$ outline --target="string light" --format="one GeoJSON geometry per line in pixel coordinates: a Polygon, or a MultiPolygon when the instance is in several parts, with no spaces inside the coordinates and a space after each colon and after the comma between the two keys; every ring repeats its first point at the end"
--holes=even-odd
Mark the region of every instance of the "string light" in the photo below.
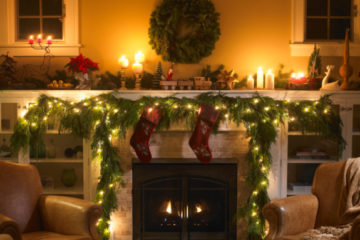
{"type": "Polygon", "coordinates": [[[100,196],[103,196],[104,195],[104,191],[103,190],[99,192],[100,196]]]}
{"type": "Polygon", "coordinates": [[[155,106],[159,106],[159,103],[157,102],[156,101],[155,106]]]}
{"type": "Polygon", "coordinates": [[[256,105],[259,101],[259,99],[255,98],[254,101],[254,102],[256,105]]]}
{"type": "Polygon", "coordinates": [[[118,113],[119,109],[118,110],[117,108],[113,110],[114,113],[118,113]]]}
{"type": "Polygon", "coordinates": [[[225,118],[228,119],[229,118],[229,114],[225,114],[225,118]]]}
{"type": "Polygon", "coordinates": [[[46,120],[48,119],[46,115],[43,119],[43,121],[48,121],[46,120]]]}
{"type": "Polygon", "coordinates": [[[304,112],[309,112],[310,111],[309,107],[305,107],[304,110],[304,112]]]}
{"type": "Polygon", "coordinates": [[[36,127],[37,124],[34,122],[32,123],[31,124],[32,127],[36,127]]]}
{"type": "Polygon", "coordinates": [[[258,191],[254,190],[256,191],[253,191],[253,195],[256,196],[258,195],[258,191]]]}
{"type": "Polygon", "coordinates": [[[191,109],[192,107],[191,103],[190,105],[189,103],[187,106],[188,109],[191,109]]]}
{"type": "Polygon", "coordinates": [[[153,108],[148,108],[148,113],[151,113],[153,110],[153,108]]]}
{"type": "Polygon", "coordinates": [[[263,186],[265,186],[267,184],[266,181],[262,181],[261,184],[263,186]]]}
{"type": "Polygon", "coordinates": [[[248,107],[245,111],[248,113],[252,112],[251,111],[250,107],[249,109],[248,107]]]}
{"type": "Polygon", "coordinates": [[[115,185],[111,183],[110,185],[109,183],[109,188],[111,188],[115,185]]]}
{"type": "Polygon", "coordinates": [[[176,109],[178,108],[178,105],[174,105],[173,108],[176,109]]]}
{"type": "Polygon", "coordinates": [[[219,106],[215,106],[215,109],[218,110],[221,108],[219,106]]]}
{"type": "Polygon", "coordinates": [[[79,113],[80,111],[80,109],[76,108],[75,108],[72,110],[76,113],[79,113]]]}
{"type": "Polygon", "coordinates": [[[270,107],[265,107],[264,109],[265,111],[269,111],[270,109],[270,107]]]}
{"type": "Polygon", "coordinates": [[[253,217],[257,216],[257,212],[255,211],[253,211],[251,215],[253,217]]]}

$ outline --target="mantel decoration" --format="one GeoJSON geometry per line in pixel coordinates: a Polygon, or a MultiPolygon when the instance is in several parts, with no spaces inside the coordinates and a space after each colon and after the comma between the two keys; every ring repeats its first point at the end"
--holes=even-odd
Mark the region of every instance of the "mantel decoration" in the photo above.
{"type": "Polygon", "coordinates": [[[76,89],[83,90],[87,90],[91,89],[91,80],[89,76],[89,73],[93,70],[98,70],[98,63],[94,62],[88,58],[83,57],[83,55],[81,54],[75,58],[70,58],[70,62],[65,65],[66,68],[68,68],[68,71],[74,73],[75,77],[79,82],[79,84],[74,88],[76,89]]]}
{"type": "Polygon", "coordinates": [[[210,56],[220,35],[219,14],[215,10],[213,3],[209,0],[163,0],[157,7],[155,11],[151,15],[149,32],[150,44],[157,54],[162,56],[162,60],[178,63],[187,63],[185,64],[197,63],[204,57],[210,56]]]}
{"type": "MultiPolygon", "coordinates": [[[[244,124],[249,138],[249,151],[247,158],[249,168],[247,180],[248,186],[252,191],[246,203],[238,212],[248,224],[248,240],[264,239],[266,234],[265,221],[261,211],[263,207],[269,200],[267,192],[271,162],[270,146],[276,140],[278,126],[287,120],[304,133],[311,132],[337,142],[340,155],[346,143],[342,137],[342,122],[337,112],[333,110],[329,96],[323,96],[317,101],[281,101],[257,95],[249,98],[231,97],[220,94],[206,93],[200,95],[195,98],[159,97],[144,97],[135,101],[118,97],[116,92],[85,99],[76,103],[57,98],[42,95],[34,105],[29,106],[28,111],[16,124],[11,139],[11,146],[14,152],[18,152],[22,148],[28,148],[30,142],[40,142],[47,128],[48,120],[56,116],[60,121],[59,133],[68,132],[79,138],[93,139],[91,146],[93,158],[100,160],[101,170],[95,201],[103,207],[103,215],[98,224],[98,230],[103,239],[109,239],[111,230],[111,213],[117,209],[117,199],[116,194],[122,182],[122,171],[119,164],[121,160],[117,153],[118,149],[113,145],[113,141],[116,137],[123,138],[128,130],[136,126],[131,144],[136,150],[137,143],[149,151],[148,140],[153,130],[166,129],[173,123],[184,120],[190,129],[194,129],[190,144],[198,159],[205,164],[211,160],[211,151],[207,143],[209,135],[217,130],[220,121],[232,121],[238,124],[244,124]]],[[[135,151],[143,162],[151,162],[151,155],[141,151],[135,151]]]]}

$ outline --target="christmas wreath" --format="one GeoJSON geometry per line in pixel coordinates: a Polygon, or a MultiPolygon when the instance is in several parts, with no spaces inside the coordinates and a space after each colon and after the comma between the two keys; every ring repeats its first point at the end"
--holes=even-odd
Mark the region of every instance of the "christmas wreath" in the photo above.
{"type": "Polygon", "coordinates": [[[150,42],[153,49],[155,49],[157,54],[161,55],[163,60],[178,63],[197,63],[204,57],[210,56],[220,35],[219,18],[220,14],[216,12],[213,3],[209,0],[163,0],[151,15],[149,32],[150,42]]]}

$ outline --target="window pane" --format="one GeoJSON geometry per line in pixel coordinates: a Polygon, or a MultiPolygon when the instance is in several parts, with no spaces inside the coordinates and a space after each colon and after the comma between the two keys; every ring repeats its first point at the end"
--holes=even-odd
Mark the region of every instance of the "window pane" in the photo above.
{"type": "Polygon", "coordinates": [[[44,18],[43,21],[43,32],[44,36],[51,35],[52,35],[53,39],[61,39],[63,38],[62,33],[62,22],[60,19],[54,18],[48,19],[44,18]]]}
{"type": "Polygon", "coordinates": [[[18,36],[19,39],[26,39],[30,36],[28,35],[35,35],[39,33],[40,33],[40,19],[35,19],[31,18],[29,19],[19,19],[19,23],[18,36]]]}
{"type": "MultiPolygon", "coordinates": [[[[350,28],[350,19],[331,19],[330,22],[330,39],[344,39],[345,37],[345,33],[347,28],[350,28]]],[[[351,35],[351,31],[350,30],[350,35],[351,35]]],[[[351,36],[348,37],[350,37],[351,40],[351,36]]]]}
{"type": "Polygon", "coordinates": [[[328,1],[326,0],[307,0],[307,16],[327,16],[328,10],[328,1]]]}
{"type": "Polygon", "coordinates": [[[306,28],[306,39],[327,39],[327,20],[325,19],[307,19],[306,28]]]}
{"type": "Polygon", "coordinates": [[[61,16],[62,14],[62,0],[47,0],[42,2],[43,6],[42,5],[43,13],[44,16],[59,15],[61,16]]]}
{"type": "Polygon", "coordinates": [[[331,9],[330,12],[331,16],[351,16],[351,0],[330,0],[331,4],[330,2],[331,9]]]}
{"type": "Polygon", "coordinates": [[[40,5],[39,1],[41,0],[18,0],[19,14],[19,16],[39,16],[40,14],[40,5]]]}

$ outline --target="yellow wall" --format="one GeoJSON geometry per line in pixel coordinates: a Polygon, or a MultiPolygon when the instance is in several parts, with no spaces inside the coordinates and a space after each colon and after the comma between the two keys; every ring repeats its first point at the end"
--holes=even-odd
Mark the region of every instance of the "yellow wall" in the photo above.
{"type": "MultiPolygon", "coordinates": [[[[287,67],[299,71],[306,71],[307,57],[290,57],[290,50],[289,45],[291,29],[291,0],[213,0],[217,10],[221,15],[220,21],[222,34],[211,56],[202,60],[200,64],[182,65],[175,65],[175,77],[190,77],[199,74],[202,67],[209,63],[215,67],[219,64],[225,64],[229,69],[233,68],[242,76],[255,72],[258,66],[275,69],[280,63],[284,63],[287,67]]],[[[108,0],[104,1],[92,0],[80,0],[80,40],[84,47],[81,51],[84,55],[100,63],[101,71],[109,70],[113,72],[118,70],[117,59],[124,53],[132,62],[135,51],[141,50],[146,54],[145,71],[155,72],[157,62],[161,59],[150,47],[148,35],[149,21],[151,13],[160,0],[138,0],[134,1],[122,0],[108,0]]],[[[168,63],[163,63],[163,70],[167,71],[168,63]]]]}

